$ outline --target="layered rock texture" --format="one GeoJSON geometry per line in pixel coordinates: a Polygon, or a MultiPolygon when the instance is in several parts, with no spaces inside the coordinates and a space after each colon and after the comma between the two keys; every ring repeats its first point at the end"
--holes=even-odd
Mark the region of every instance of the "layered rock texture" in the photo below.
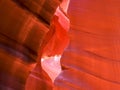
{"type": "Polygon", "coordinates": [[[119,47],[120,43],[120,15],[119,11],[120,7],[120,0],[0,0],[0,90],[120,90],[120,57],[119,53],[120,53],[119,47]]]}
{"type": "Polygon", "coordinates": [[[120,48],[119,50],[120,42],[120,11],[119,13],[120,7],[120,1],[118,0],[70,0],[70,2],[68,10],[68,15],[71,22],[70,31],[69,29],[70,42],[68,48],[65,50],[63,56],[62,54],[61,62],[63,70],[56,80],[55,79],[56,90],[119,90],[120,88],[120,48]]]}
{"type": "Polygon", "coordinates": [[[42,46],[43,41],[46,36],[47,32],[48,32],[50,27],[50,23],[55,12],[57,8],[61,1],[57,0],[0,0],[0,90],[51,90],[53,85],[52,84],[51,80],[46,73],[42,70],[40,62],[41,53],[44,46],[43,44],[42,46]]]}

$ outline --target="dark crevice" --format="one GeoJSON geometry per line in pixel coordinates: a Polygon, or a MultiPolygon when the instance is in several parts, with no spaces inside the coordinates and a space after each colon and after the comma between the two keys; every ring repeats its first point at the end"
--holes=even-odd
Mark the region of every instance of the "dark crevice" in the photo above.
{"type": "Polygon", "coordinates": [[[31,62],[35,62],[35,57],[37,57],[37,53],[33,50],[28,47],[24,45],[23,45],[15,40],[12,39],[7,36],[1,33],[0,33],[0,35],[2,38],[0,38],[0,48],[4,48],[8,52],[10,51],[13,54],[15,55],[18,56],[18,57],[22,55],[23,56],[28,58],[23,58],[26,59],[27,62],[29,59],[31,62]],[[11,41],[11,43],[8,43],[6,41],[11,41]],[[20,53],[21,55],[18,54],[14,52],[17,52],[20,53]],[[13,46],[13,44],[15,45],[13,46]],[[11,43],[12,43],[12,44],[11,43]],[[11,51],[12,51],[12,52],[11,51]],[[30,55],[29,55],[30,54],[30,55]],[[31,56],[32,55],[32,56],[31,56]]]}
{"type": "Polygon", "coordinates": [[[21,2],[17,0],[11,0],[14,2],[20,7],[25,10],[32,14],[33,15],[37,18],[39,19],[37,20],[41,20],[39,21],[43,22],[47,27],[51,24],[49,22],[37,13],[33,11],[21,2]]]}

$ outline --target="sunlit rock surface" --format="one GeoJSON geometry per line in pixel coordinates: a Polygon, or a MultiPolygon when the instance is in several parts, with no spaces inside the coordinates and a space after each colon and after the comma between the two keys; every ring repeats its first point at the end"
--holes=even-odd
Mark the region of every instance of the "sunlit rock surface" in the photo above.
{"type": "Polygon", "coordinates": [[[120,52],[119,48],[120,44],[120,14],[119,16],[120,0],[0,0],[0,90],[120,90],[120,56],[119,54],[120,52]]]}
{"type": "Polygon", "coordinates": [[[52,20],[50,29],[45,38],[43,42],[44,47],[45,46],[42,53],[42,65],[46,72],[48,73],[54,83],[54,80],[59,74],[61,72],[60,59],[63,52],[66,48],[67,47],[69,42],[69,38],[67,34],[69,29],[70,23],[69,19],[68,18],[65,13],[62,13],[64,12],[59,9],[61,8],[57,8],[57,9],[53,18],[53,20],[52,20]]]}
{"type": "Polygon", "coordinates": [[[41,55],[40,53],[42,50],[44,46],[42,46],[42,41],[43,43],[44,38],[49,30],[51,20],[57,8],[61,1],[57,0],[8,0],[0,0],[0,90],[52,90],[53,85],[51,80],[47,73],[42,70],[40,60],[41,55]]]}
{"type": "Polygon", "coordinates": [[[61,62],[63,70],[56,80],[55,79],[56,90],[119,90],[120,88],[120,54],[119,56],[120,50],[119,48],[120,44],[120,11],[119,13],[120,7],[120,1],[118,0],[70,0],[70,5],[68,9],[68,13],[71,23],[71,25],[69,33],[70,39],[70,43],[68,47],[65,51],[61,58],[61,62]]]}
{"type": "Polygon", "coordinates": [[[61,71],[61,67],[60,63],[61,55],[54,55],[56,56],[46,57],[42,58],[42,63],[41,63],[43,68],[47,73],[48,71],[48,74],[51,78],[53,83],[55,79],[58,75],[59,75],[61,71]]]}

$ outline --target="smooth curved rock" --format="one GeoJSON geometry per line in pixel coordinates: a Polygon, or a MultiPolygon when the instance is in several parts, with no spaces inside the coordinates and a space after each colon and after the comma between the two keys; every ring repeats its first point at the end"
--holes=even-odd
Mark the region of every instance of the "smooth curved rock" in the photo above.
{"type": "Polygon", "coordinates": [[[41,67],[41,63],[42,62],[38,61],[39,53],[43,49],[41,46],[45,36],[49,30],[51,20],[58,5],[59,5],[60,1],[52,0],[4,0],[0,0],[0,90],[31,90],[49,90],[53,87],[51,79],[49,77],[46,72],[45,73],[41,67]],[[44,4],[44,6],[38,5],[38,2],[44,4]],[[31,4],[37,6],[36,8],[32,7],[31,8],[31,4]],[[43,13],[47,15],[44,17],[43,13]],[[49,9],[51,10],[52,8],[52,13],[49,9]],[[37,9],[41,9],[40,11],[37,9]],[[22,2],[17,2],[20,1],[22,2]]]}
{"type": "Polygon", "coordinates": [[[69,32],[70,38],[70,43],[68,47],[65,51],[61,59],[61,62],[63,70],[60,75],[59,75],[55,81],[56,86],[55,90],[119,90],[120,88],[120,70],[119,72],[120,64],[120,57],[119,53],[120,53],[119,47],[120,43],[120,32],[120,23],[119,19],[120,19],[119,15],[120,15],[119,11],[120,5],[119,7],[120,1],[118,0],[110,0],[112,1],[106,0],[70,0],[70,5],[68,9],[68,13],[71,23],[71,27],[69,32]]]}
{"type": "Polygon", "coordinates": [[[118,0],[70,0],[70,5],[68,0],[63,0],[62,4],[57,8],[62,1],[62,0],[0,0],[0,90],[119,90],[120,88],[120,70],[119,72],[120,64],[119,48],[120,42],[120,35],[119,30],[120,26],[119,7],[120,1],[118,0]],[[40,60],[44,59],[47,63],[47,59],[45,57],[53,58],[51,61],[57,57],[54,56],[62,56],[61,60],[62,70],[57,79],[56,77],[59,74],[51,74],[56,76],[54,77],[52,75],[50,79],[49,74],[50,73],[49,69],[45,72],[43,68],[50,68],[48,63],[46,67],[42,67],[40,60]],[[68,8],[68,16],[66,14],[68,8]],[[70,29],[68,32],[69,26],[70,24],[70,29]],[[68,41],[70,37],[70,42],[68,41]],[[69,46],[66,48],[67,44],[69,46]],[[53,85],[52,79],[54,81],[53,85]]]}

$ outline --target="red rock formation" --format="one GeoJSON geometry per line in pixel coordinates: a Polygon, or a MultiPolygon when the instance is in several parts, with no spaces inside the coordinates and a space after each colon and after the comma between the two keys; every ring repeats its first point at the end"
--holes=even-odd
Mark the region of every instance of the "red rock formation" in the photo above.
{"type": "Polygon", "coordinates": [[[118,0],[70,0],[70,5],[68,9],[68,13],[71,23],[70,32],[69,30],[70,39],[70,43],[68,47],[62,56],[61,62],[63,70],[60,75],[59,75],[55,81],[56,89],[54,90],[119,90],[120,88],[120,69],[119,71],[120,65],[120,57],[119,53],[120,53],[119,47],[120,43],[120,32],[120,23],[119,18],[120,20],[120,15],[119,11],[120,5],[119,7],[120,1],[118,0]]]}
{"type": "MultiPolygon", "coordinates": [[[[63,3],[59,6],[62,0],[0,0],[0,90],[120,90],[120,73],[119,69],[120,67],[119,58],[120,60],[119,51],[120,53],[119,46],[119,27],[120,29],[119,21],[120,17],[119,16],[119,7],[120,1],[118,0],[63,0],[63,3]],[[54,63],[54,59],[56,59],[56,56],[62,56],[61,61],[62,71],[58,68],[58,72],[51,72],[49,67],[49,63],[54,63]],[[44,60],[44,65],[42,68],[40,60],[44,60]],[[68,8],[68,17],[66,14],[68,8]],[[59,72],[60,72],[59,76],[56,78],[59,72]],[[70,29],[68,32],[69,26],[70,23],[70,29]],[[71,23],[68,22],[70,18],[71,23]],[[46,72],[42,69],[45,68],[46,72]],[[52,80],[54,81],[54,86],[52,81],[52,80]],[[69,1],[71,2],[69,6],[69,1]],[[67,38],[69,34],[69,39],[67,38]],[[66,48],[67,44],[69,46],[66,48]]],[[[50,68],[58,67],[58,66],[54,66],[50,68]]]]}
{"type": "Polygon", "coordinates": [[[47,70],[48,74],[50,74],[51,77],[53,81],[61,70],[59,62],[59,60],[64,50],[68,44],[69,43],[69,39],[67,33],[69,29],[69,25],[70,23],[68,18],[65,14],[65,13],[62,12],[60,8],[57,8],[56,12],[51,23],[51,27],[48,33],[47,34],[45,39],[43,43],[45,44],[42,46],[45,46],[43,50],[42,58],[43,60],[43,67],[47,70]],[[49,66],[45,66],[45,65],[49,65],[49,66]],[[49,67],[50,65],[52,67],[49,67]],[[54,69],[55,67],[56,69],[56,70],[54,69]]]}
{"type": "Polygon", "coordinates": [[[60,3],[60,1],[58,0],[9,0],[0,0],[0,90],[24,90],[26,87],[26,90],[48,90],[52,89],[52,84],[51,80],[41,67],[40,60],[38,61],[39,56],[39,52],[41,52],[43,48],[41,45],[46,34],[49,30],[51,20],[57,7],[60,3]]]}

